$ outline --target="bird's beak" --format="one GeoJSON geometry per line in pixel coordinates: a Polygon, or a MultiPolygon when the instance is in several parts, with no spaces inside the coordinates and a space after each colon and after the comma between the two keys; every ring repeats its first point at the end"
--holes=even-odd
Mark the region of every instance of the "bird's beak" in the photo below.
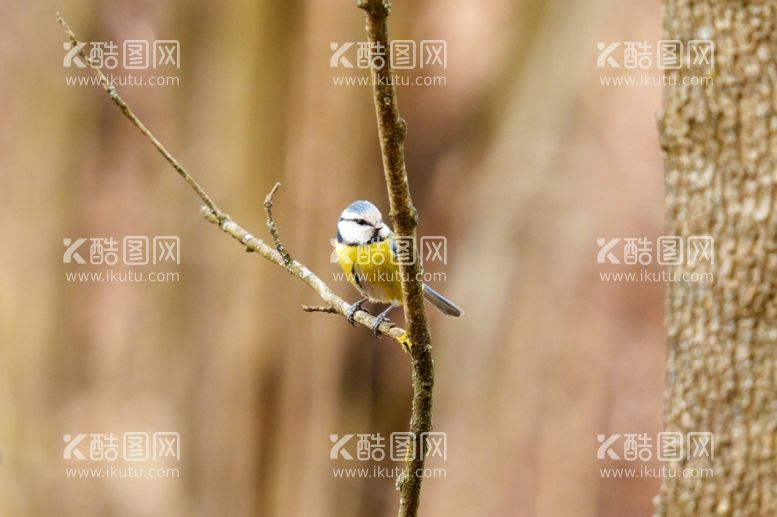
{"type": "Polygon", "coordinates": [[[379,229],[379,233],[380,237],[385,239],[389,237],[391,233],[391,231],[385,223],[384,222],[379,229]]]}

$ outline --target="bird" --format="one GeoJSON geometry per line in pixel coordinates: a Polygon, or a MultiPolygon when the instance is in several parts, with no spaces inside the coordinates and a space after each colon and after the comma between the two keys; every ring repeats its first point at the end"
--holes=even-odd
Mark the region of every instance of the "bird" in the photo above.
{"type": "MultiPolygon", "coordinates": [[[[365,200],[357,200],[348,205],[338,218],[335,249],[337,260],[350,283],[364,296],[353,304],[346,315],[348,322],[354,325],[354,314],[368,301],[381,304],[389,304],[388,308],[378,315],[375,323],[372,328],[373,333],[378,337],[378,328],[382,322],[387,321],[388,314],[403,303],[403,296],[401,286],[401,276],[397,256],[397,242],[394,234],[384,222],[381,213],[375,205],[365,200]]],[[[456,317],[462,316],[464,312],[461,308],[424,283],[423,288],[424,297],[444,314],[456,317]]]]}

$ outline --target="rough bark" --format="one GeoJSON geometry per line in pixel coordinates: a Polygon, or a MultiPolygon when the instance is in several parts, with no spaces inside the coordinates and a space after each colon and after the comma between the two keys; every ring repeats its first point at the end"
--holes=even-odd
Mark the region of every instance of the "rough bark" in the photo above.
{"type": "Polygon", "coordinates": [[[675,476],[664,479],[656,505],[656,514],[671,516],[702,515],[777,515],[777,464],[775,460],[775,428],[777,424],[777,379],[774,372],[777,359],[777,328],[775,232],[777,221],[775,206],[777,114],[775,110],[775,80],[777,76],[777,9],[775,3],[665,0],[664,38],[676,40],[711,39],[715,45],[715,63],[713,71],[692,67],[665,73],[674,84],[665,85],[663,108],[658,118],[665,167],[667,234],[680,236],[711,235],[715,242],[715,261],[680,265],[676,272],[710,271],[715,275],[712,283],[672,282],[667,286],[666,317],[668,350],[665,401],[665,427],[667,431],[711,431],[715,436],[714,460],[685,460],[675,467],[713,467],[713,478],[675,476]],[[714,76],[714,85],[681,85],[683,76],[714,76]]]}

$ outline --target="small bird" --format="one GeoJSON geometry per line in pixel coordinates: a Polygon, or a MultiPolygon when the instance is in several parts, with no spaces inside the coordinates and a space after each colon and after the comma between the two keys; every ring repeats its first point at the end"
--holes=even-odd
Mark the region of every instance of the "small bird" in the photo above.
{"type": "MultiPolygon", "coordinates": [[[[369,201],[359,200],[352,203],[343,211],[338,221],[335,250],[338,261],[350,283],[354,285],[364,297],[353,304],[347,315],[348,322],[354,324],[353,315],[368,301],[375,303],[390,304],[388,308],[377,316],[377,320],[372,329],[374,334],[378,336],[378,326],[387,319],[389,312],[403,303],[400,271],[397,259],[396,241],[393,233],[383,221],[380,211],[369,201]]],[[[423,290],[425,298],[446,315],[460,317],[464,312],[455,304],[424,283],[423,290]]]]}

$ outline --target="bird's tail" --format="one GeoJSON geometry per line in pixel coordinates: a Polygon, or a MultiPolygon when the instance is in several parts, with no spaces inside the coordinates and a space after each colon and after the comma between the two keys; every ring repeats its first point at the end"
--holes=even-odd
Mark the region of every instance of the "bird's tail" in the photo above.
{"type": "Polygon", "coordinates": [[[427,285],[424,283],[423,288],[425,298],[444,314],[456,317],[462,316],[464,313],[462,309],[427,285]]]}

